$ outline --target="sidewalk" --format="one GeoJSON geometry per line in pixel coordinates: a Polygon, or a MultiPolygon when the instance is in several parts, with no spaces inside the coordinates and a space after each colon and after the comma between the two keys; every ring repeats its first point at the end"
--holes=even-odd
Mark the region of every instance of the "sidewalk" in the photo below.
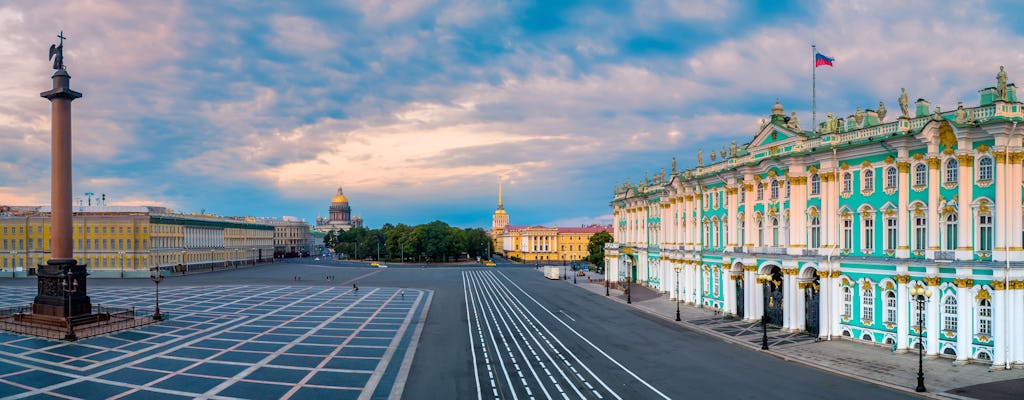
{"type": "MultiPolygon", "coordinates": [[[[769,353],[783,359],[899,390],[914,392],[917,383],[918,357],[916,352],[900,354],[891,351],[889,347],[844,339],[819,341],[803,332],[792,333],[768,328],[769,353]]],[[[951,359],[941,358],[924,359],[925,385],[929,391],[923,395],[934,398],[1020,399],[1024,389],[1024,370],[991,371],[987,364],[973,364],[954,366],[951,359]]],[[[762,329],[759,323],[723,317],[718,311],[698,308],[684,303],[679,307],[681,324],[689,328],[759,351],[762,344],[762,329]]],[[[674,321],[676,316],[676,302],[646,287],[633,284],[631,298],[633,308],[674,321]]],[[[587,272],[585,276],[576,277],[577,286],[605,297],[604,275],[587,272]]],[[[625,304],[627,298],[622,290],[611,289],[609,299],[625,304]]],[[[573,278],[570,274],[567,284],[573,285],[573,278]]]]}

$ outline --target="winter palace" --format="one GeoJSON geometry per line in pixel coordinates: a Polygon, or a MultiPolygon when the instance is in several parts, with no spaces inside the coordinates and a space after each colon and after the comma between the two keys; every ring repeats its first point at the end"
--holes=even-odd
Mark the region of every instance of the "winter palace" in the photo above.
{"type": "Polygon", "coordinates": [[[614,242],[606,245],[606,269],[610,282],[632,281],[667,293],[670,298],[755,322],[765,315],[769,323],[790,331],[805,331],[822,339],[845,338],[885,345],[900,353],[922,345],[926,354],[964,362],[991,363],[993,369],[1024,367],[1024,231],[1022,181],[1024,109],[1001,67],[996,86],[980,90],[980,104],[943,111],[922,98],[908,105],[905,89],[899,99],[901,116],[887,121],[884,103],[839,119],[831,114],[814,130],[801,130],[795,115],[788,117],[778,100],[750,143],[710,153],[710,163],[698,152],[696,167],[677,171],[673,159],[671,172],[615,186],[614,195],[614,242]],[[925,289],[925,295],[911,296],[912,289],[925,289]]]}

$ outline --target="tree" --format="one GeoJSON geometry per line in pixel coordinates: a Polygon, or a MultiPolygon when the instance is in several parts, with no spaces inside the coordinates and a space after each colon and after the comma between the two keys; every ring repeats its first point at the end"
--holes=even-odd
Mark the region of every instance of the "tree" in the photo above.
{"type": "Polygon", "coordinates": [[[587,260],[598,268],[599,271],[603,271],[604,267],[604,248],[605,244],[613,241],[615,239],[606,231],[601,231],[591,236],[587,248],[589,254],[587,260]]]}
{"type": "Polygon", "coordinates": [[[475,257],[480,256],[487,257],[488,245],[491,241],[491,239],[483,229],[477,228],[473,228],[462,231],[464,232],[466,247],[465,252],[469,254],[470,257],[475,257]]]}

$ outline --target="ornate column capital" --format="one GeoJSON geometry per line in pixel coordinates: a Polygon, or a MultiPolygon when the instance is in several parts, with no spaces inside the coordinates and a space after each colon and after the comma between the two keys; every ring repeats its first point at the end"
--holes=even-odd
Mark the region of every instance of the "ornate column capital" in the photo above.
{"type": "Polygon", "coordinates": [[[926,277],[922,278],[926,285],[931,286],[938,286],[940,282],[940,277],[935,276],[937,277],[926,277]]]}
{"type": "Polygon", "coordinates": [[[899,284],[905,284],[909,283],[910,279],[910,275],[895,275],[894,278],[899,284]]]}
{"type": "Polygon", "coordinates": [[[799,273],[799,269],[797,268],[783,268],[782,271],[785,275],[796,275],[799,273]]]}
{"type": "Polygon", "coordinates": [[[954,283],[957,288],[968,288],[972,287],[974,282],[973,279],[967,278],[957,278],[959,279],[954,279],[954,283]]]}
{"type": "Polygon", "coordinates": [[[938,170],[939,168],[941,163],[941,159],[937,157],[931,157],[926,160],[926,161],[929,167],[929,169],[938,170]]]}
{"type": "Polygon", "coordinates": [[[910,163],[905,161],[901,161],[901,162],[896,163],[897,169],[898,167],[899,172],[904,173],[908,173],[910,170],[910,163]]]}

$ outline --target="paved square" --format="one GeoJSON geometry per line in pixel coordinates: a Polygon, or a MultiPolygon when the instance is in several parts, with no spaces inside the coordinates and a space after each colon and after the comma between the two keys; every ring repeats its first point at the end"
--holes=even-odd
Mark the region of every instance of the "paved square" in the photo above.
{"type": "MultiPolygon", "coordinates": [[[[383,399],[401,391],[432,294],[426,290],[363,287],[358,292],[342,287],[240,286],[198,286],[161,289],[161,310],[170,318],[162,323],[67,343],[0,332],[0,398],[138,399],[221,398],[322,398],[383,399]]],[[[113,307],[152,307],[153,290],[141,288],[99,288],[90,291],[94,304],[113,307]]],[[[0,295],[0,308],[32,303],[36,288],[6,288],[0,295]]]]}

